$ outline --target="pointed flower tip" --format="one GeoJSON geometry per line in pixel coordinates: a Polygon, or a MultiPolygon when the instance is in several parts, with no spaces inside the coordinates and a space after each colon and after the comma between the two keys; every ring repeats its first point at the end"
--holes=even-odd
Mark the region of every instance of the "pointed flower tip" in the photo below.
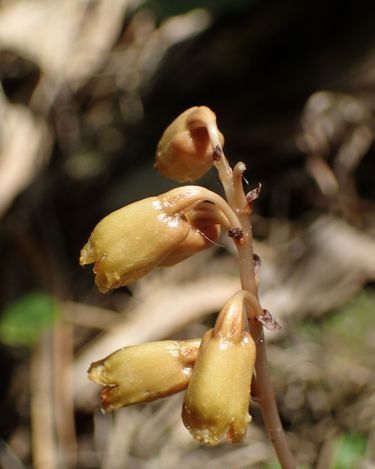
{"type": "Polygon", "coordinates": [[[217,318],[213,332],[214,336],[226,338],[236,342],[243,340],[244,324],[244,316],[243,312],[244,304],[244,299],[242,293],[238,292],[227,301],[217,318]]]}
{"type": "Polygon", "coordinates": [[[83,266],[91,263],[95,261],[95,257],[91,247],[91,244],[89,240],[84,246],[81,251],[80,254],[79,262],[81,266],[83,266]]]}
{"type": "Polygon", "coordinates": [[[89,368],[87,372],[88,376],[90,380],[99,384],[106,384],[106,383],[105,379],[103,382],[104,376],[104,361],[106,360],[99,360],[99,361],[92,363],[89,368]]]}

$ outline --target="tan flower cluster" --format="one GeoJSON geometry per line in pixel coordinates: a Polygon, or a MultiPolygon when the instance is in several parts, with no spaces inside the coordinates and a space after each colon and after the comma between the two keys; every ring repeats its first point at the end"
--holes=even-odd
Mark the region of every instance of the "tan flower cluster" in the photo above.
{"type": "Polygon", "coordinates": [[[205,444],[212,445],[216,444],[225,436],[234,443],[242,441],[245,435],[250,418],[248,411],[249,405],[251,380],[255,361],[255,344],[250,334],[243,329],[244,299],[242,292],[237,292],[225,305],[218,317],[214,328],[206,332],[202,340],[196,339],[181,341],[167,340],[126,347],[115,352],[106,358],[92,364],[88,373],[91,380],[105,386],[101,392],[102,408],[107,411],[134,404],[147,402],[176,393],[187,388],[183,404],[182,419],[186,427],[195,439],[205,444]]]}
{"type": "MultiPolygon", "coordinates": [[[[215,327],[207,332],[203,338],[183,341],[164,341],[126,347],[91,365],[89,372],[90,379],[104,386],[101,395],[103,410],[113,410],[123,406],[154,400],[186,389],[182,413],[183,422],[196,440],[209,445],[216,444],[225,436],[233,442],[239,442],[245,436],[250,417],[248,412],[251,382],[255,360],[255,344],[250,334],[245,331],[245,313],[246,293],[241,291],[229,299],[218,316],[215,327]]],[[[236,243],[241,243],[242,229],[237,215],[223,198],[201,186],[183,186],[154,197],[150,197],[124,207],[110,214],[98,223],[81,252],[80,263],[84,265],[94,263],[95,282],[101,292],[132,283],[158,266],[171,266],[208,247],[217,241],[223,226],[236,243]]],[[[223,138],[217,127],[215,114],[206,107],[194,107],[184,112],[167,128],[158,145],[155,167],[164,175],[180,182],[194,181],[208,171],[222,150],[223,138]]]]}

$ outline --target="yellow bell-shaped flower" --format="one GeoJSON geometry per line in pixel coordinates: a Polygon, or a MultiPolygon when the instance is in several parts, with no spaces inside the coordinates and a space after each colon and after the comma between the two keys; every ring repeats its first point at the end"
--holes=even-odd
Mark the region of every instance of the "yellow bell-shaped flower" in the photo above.
{"type": "Polygon", "coordinates": [[[218,227],[202,226],[202,219],[199,226],[194,226],[194,208],[205,201],[210,201],[217,206],[217,212],[221,218],[221,222],[231,227],[240,226],[238,219],[225,201],[218,195],[204,188],[197,186],[182,186],[155,197],[150,197],[131,204],[113,212],[100,221],[91,234],[90,238],[81,251],[80,260],[81,265],[94,263],[95,281],[98,288],[103,293],[115,288],[131,283],[142,277],[155,267],[162,264],[169,254],[175,251],[175,255],[168,260],[165,265],[170,265],[184,259],[195,252],[212,244],[200,234],[205,231],[216,240],[218,227]],[[186,247],[179,251],[179,246],[187,239],[186,247]]]}
{"type": "Polygon", "coordinates": [[[190,378],[193,364],[196,358],[200,342],[200,338],[183,341],[175,341],[171,340],[147,343],[142,345],[128,346],[113,353],[104,359],[93,363],[88,372],[90,380],[105,386],[101,392],[102,406],[104,411],[109,411],[133,404],[147,402],[176,393],[186,388],[190,378]]]}
{"type": "Polygon", "coordinates": [[[204,175],[211,167],[213,163],[215,151],[220,151],[224,142],[224,137],[219,131],[217,127],[215,114],[207,107],[203,106],[198,107],[196,106],[189,109],[177,117],[167,128],[163,134],[157,147],[156,155],[155,168],[164,176],[179,182],[195,181],[204,175]]]}
{"type": "Polygon", "coordinates": [[[186,395],[184,400],[182,416],[184,423],[194,438],[205,444],[215,445],[225,436],[234,443],[242,441],[246,433],[248,424],[251,419],[248,412],[251,382],[255,360],[255,345],[251,335],[243,330],[243,295],[239,292],[228,301],[219,315],[214,329],[208,331],[203,337],[186,395]]]}

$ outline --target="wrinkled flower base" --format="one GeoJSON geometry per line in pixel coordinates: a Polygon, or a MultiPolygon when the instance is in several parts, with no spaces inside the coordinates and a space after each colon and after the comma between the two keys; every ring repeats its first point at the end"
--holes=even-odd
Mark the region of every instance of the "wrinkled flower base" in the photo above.
{"type": "Polygon", "coordinates": [[[233,417],[233,421],[221,428],[218,426],[217,422],[212,422],[212,426],[207,422],[202,422],[199,428],[199,419],[188,416],[189,411],[184,405],[183,412],[183,418],[185,425],[195,440],[203,444],[210,446],[214,446],[220,443],[224,439],[225,439],[233,443],[241,443],[245,438],[247,430],[247,426],[251,421],[251,416],[247,414],[241,421],[239,421],[233,417]],[[186,422],[194,420],[194,425],[190,426],[186,422]]]}

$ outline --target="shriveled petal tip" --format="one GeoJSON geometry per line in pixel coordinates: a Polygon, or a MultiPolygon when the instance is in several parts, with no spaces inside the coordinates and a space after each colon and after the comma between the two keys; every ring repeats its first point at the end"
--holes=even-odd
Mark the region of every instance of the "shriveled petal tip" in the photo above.
{"type": "Polygon", "coordinates": [[[115,390],[119,387],[117,386],[105,386],[102,390],[100,394],[102,409],[105,412],[110,411],[115,409],[117,407],[113,407],[113,404],[114,400],[112,395],[114,390],[115,390]]]}
{"type": "Polygon", "coordinates": [[[277,333],[281,331],[281,326],[276,319],[268,310],[264,309],[263,310],[263,314],[259,315],[256,316],[255,319],[262,323],[265,328],[270,331],[273,332],[277,333]]]}

